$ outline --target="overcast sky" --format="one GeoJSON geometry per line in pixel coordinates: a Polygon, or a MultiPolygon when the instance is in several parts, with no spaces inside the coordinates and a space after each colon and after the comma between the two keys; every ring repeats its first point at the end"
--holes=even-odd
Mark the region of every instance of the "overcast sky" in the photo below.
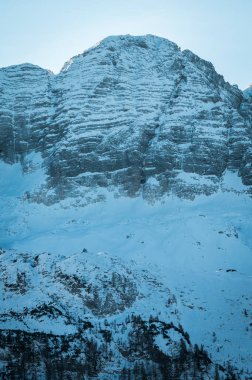
{"type": "Polygon", "coordinates": [[[0,67],[26,62],[33,63],[57,73],[66,61],[73,56],[82,52],[108,35],[127,34],[139,35],[146,34],[155,34],[169,39],[175,42],[183,49],[190,49],[201,57],[213,63],[217,71],[225,77],[231,84],[238,84],[241,89],[246,88],[252,81],[252,28],[251,24],[252,12],[252,0],[0,0],[0,67]]]}

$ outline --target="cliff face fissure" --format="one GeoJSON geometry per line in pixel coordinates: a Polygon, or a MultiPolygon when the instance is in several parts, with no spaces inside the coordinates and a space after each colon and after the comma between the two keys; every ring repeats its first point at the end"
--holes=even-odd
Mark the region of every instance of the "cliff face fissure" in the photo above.
{"type": "MultiPolygon", "coordinates": [[[[229,85],[215,71],[213,66],[187,50],[182,52],[173,42],[149,35],[141,37],[121,36],[107,38],[95,47],[69,61],[57,76],[36,66],[27,64],[0,69],[0,143],[1,159],[8,163],[20,161],[25,165],[26,157],[33,151],[41,152],[48,177],[48,188],[63,190],[62,197],[70,195],[81,186],[86,189],[96,187],[118,188],[123,194],[136,195],[142,187],[144,196],[148,198],[149,190],[148,181],[154,178],[160,195],[172,192],[180,196],[191,197],[196,194],[211,193],[217,190],[223,174],[227,169],[238,171],[245,185],[252,185],[250,157],[252,108],[250,95],[243,96],[237,87],[229,85]],[[204,186],[198,181],[196,187],[193,179],[195,175],[204,178],[204,186]]],[[[47,191],[44,187],[42,197],[46,203],[47,191]]]]}

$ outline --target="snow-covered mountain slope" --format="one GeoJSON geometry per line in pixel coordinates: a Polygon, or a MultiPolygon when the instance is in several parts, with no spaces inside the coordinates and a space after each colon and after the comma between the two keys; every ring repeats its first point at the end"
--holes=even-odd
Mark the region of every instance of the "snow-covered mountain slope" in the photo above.
{"type": "MultiPolygon", "coordinates": [[[[2,214],[0,244],[3,248],[0,256],[1,270],[1,330],[22,331],[26,334],[43,333],[75,341],[80,328],[90,323],[94,330],[85,331],[85,339],[95,338],[99,347],[103,341],[97,331],[99,324],[111,332],[115,347],[122,338],[115,325],[122,326],[129,317],[140,315],[144,322],[155,316],[163,323],[172,323],[176,328],[183,325],[183,330],[189,334],[191,346],[202,343],[214,362],[224,366],[228,362],[249,374],[252,356],[251,347],[251,304],[252,260],[251,219],[252,205],[248,195],[241,193],[243,185],[239,184],[235,173],[227,173],[225,183],[230,184],[214,195],[197,197],[194,201],[169,196],[153,205],[139,198],[115,197],[106,190],[95,194],[99,201],[88,205],[79,198],[69,198],[54,205],[35,204],[22,197],[24,188],[30,189],[43,182],[44,175],[40,168],[31,173],[22,174],[22,164],[9,165],[2,162],[1,205],[2,214]]],[[[125,366],[130,369],[136,359],[128,362],[112,345],[111,349],[118,360],[118,364],[109,363],[101,372],[113,369],[114,374],[125,366]]],[[[168,354],[177,350],[176,341],[180,341],[181,333],[176,337],[169,337],[175,346],[168,345],[157,337],[158,346],[168,354]]],[[[22,339],[29,341],[29,335],[25,335],[22,339]]]]}
{"type": "Polygon", "coordinates": [[[213,66],[188,51],[181,52],[174,43],[154,36],[136,37],[108,37],[95,47],[69,61],[58,76],[30,64],[0,69],[0,142],[1,148],[0,175],[0,295],[0,375],[16,379],[61,379],[94,379],[213,379],[248,378],[252,376],[252,299],[251,294],[252,270],[251,133],[252,98],[249,91],[242,92],[226,83],[214,70],[213,66]]]}
{"type": "Polygon", "coordinates": [[[245,91],[244,89],[244,94],[246,98],[251,98],[252,96],[252,83],[245,91]]]}

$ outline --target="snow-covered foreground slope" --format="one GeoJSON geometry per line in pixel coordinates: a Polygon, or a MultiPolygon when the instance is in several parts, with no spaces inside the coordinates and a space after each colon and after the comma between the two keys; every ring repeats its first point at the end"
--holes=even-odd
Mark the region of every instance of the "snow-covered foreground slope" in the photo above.
{"type": "MultiPolygon", "coordinates": [[[[175,197],[165,197],[153,205],[140,198],[115,198],[113,194],[98,188],[96,196],[99,201],[82,206],[82,198],[70,198],[52,206],[30,203],[25,193],[44,182],[43,170],[39,168],[40,158],[36,157],[38,168],[34,168],[32,173],[24,175],[20,164],[13,165],[1,164],[1,200],[0,245],[4,249],[0,255],[1,269],[1,329],[16,329],[28,332],[42,332],[56,335],[75,334],[83,323],[97,324],[122,323],[130,315],[141,315],[142,320],[148,320],[150,316],[158,316],[161,321],[183,327],[189,334],[191,343],[203,344],[215,362],[223,365],[228,361],[240,369],[252,372],[252,334],[251,315],[252,297],[251,291],[252,279],[252,209],[251,198],[240,192],[243,187],[234,173],[226,172],[225,186],[212,196],[200,196],[192,202],[175,197]]],[[[166,351],[172,349],[160,334],[155,339],[159,347],[166,351]]],[[[115,363],[108,368],[120,368],[115,363]]],[[[180,337],[175,337],[173,342],[179,341],[180,337]]],[[[116,332],[111,328],[115,337],[116,332]]]]}

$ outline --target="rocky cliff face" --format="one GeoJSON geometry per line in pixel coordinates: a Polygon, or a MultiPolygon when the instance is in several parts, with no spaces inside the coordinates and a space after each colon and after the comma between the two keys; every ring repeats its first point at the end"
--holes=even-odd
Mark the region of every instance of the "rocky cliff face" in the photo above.
{"type": "Polygon", "coordinates": [[[219,188],[226,169],[237,171],[246,186],[252,184],[250,159],[251,155],[251,102],[248,94],[244,96],[239,89],[226,83],[222,77],[216,73],[212,64],[201,59],[188,50],[181,51],[176,44],[158,37],[149,35],[142,37],[122,36],[106,38],[99,44],[67,62],[58,76],[30,64],[9,67],[0,70],[0,99],[1,103],[0,124],[1,159],[9,163],[22,161],[24,170],[29,166],[25,157],[32,151],[41,151],[44,166],[48,175],[46,188],[41,191],[42,202],[54,202],[69,195],[80,194],[84,195],[96,186],[109,188],[131,196],[142,193],[143,197],[151,199],[172,192],[183,197],[193,197],[199,193],[211,194],[219,188]]]}
{"type": "MultiPolygon", "coordinates": [[[[249,88],[244,91],[244,98],[243,102],[241,106],[241,112],[245,119],[248,132],[251,141],[252,137],[252,127],[251,129],[252,123],[252,84],[249,88]]],[[[242,164],[240,170],[240,175],[242,176],[243,180],[246,185],[251,185],[252,181],[252,149],[250,144],[248,148],[245,153],[242,160],[242,164]]]]}
{"type": "Polygon", "coordinates": [[[45,142],[46,128],[49,123],[48,119],[51,107],[50,88],[49,78],[53,75],[49,72],[31,64],[23,64],[16,66],[11,66],[0,70],[0,97],[1,111],[0,115],[1,135],[0,143],[1,157],[8,163],[13,163],[19,161],[23,162],[24,158],[32,151],[43,151],[45,148],[45,142]]]}

